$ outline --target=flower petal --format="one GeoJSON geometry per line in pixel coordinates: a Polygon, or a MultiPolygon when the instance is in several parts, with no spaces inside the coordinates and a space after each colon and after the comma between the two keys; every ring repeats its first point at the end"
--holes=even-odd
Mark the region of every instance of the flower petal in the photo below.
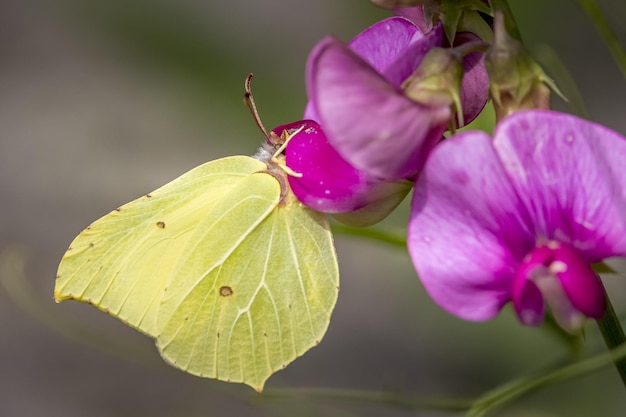
{"type": "Polygon", "coordinates": [[[383,182],[370,177],[365,173],[351,166],[330,146],[322,129],[315,121],[304,120],[277,127],[273,131],[279,135],[285,130],[290,134],[303,126],[302,130],[290,138],[285,151],[287,167],[301,176],[290,175],[288,179],[291,189],[300,201],[314,210],[329,213],[343,213],[352,212],[342,221],[360,226],[373,224],[383,219],[400,203],[411,187],[409,181],[395,182],[383,182]]]}
{"type": "Polygon", "coordinates": [[[450,117],[449,106],[427,106],[416,103],[406,97],[366,62],[335,38],[329,37],[320,42],[310,55],[307,65],[307,85],[310,98],[319,122],[323,125],[332,146],[353,166],[381,179],[395,179],[410,178],[419,171],[430,151],[441,138],[450,117]]]}
{"type": "Polygon", "coordinates": [[[527,252],[534,247],[534,237],[527,227],[527,215],[507,177],[492,144],[491,137],[481,132],[470,131],[456,135],[440,144],[431,154],[415,186],[408,232],[408,246],[410,255],[426,290],[437,303],[449,312],[468,320],[484,320],[494,317],[505,303],[510,300],[516,267],[527,252]]]}
{"type": "MultiPolygon", "coordinates": [[[[380,73],[393,85],[399,88],[403,81],[410,76],[417,67],[428,50],[436,46],[440,46],[443,38],[443,31],[440,24],[426,35],[412,22],[402,17],[391,17],[375,24],[366,29],[349,42],[348,47],[380,73]]],[[[304,113],[304,119],[319,120],[319,116],[309,100],[304,113]]]]}
{"type": "Polygon", "coordinates": [[[363,206],[362,195],[367,187],[368,179],[366,174],[357,170],[345,161],[329,144],[324,133],[315,121],[305,120],[277,127],[273,131],[279,135],[286,129],[290,133],[303,126],[303,130],[293,136],[288,143],[285,153],[287,166],[302,177],[289,176],[289,182],[293,192],[299,200],[312,209],[325,212],[342,212],[354,210],[363,206]]]}
{"type": "Polygon", "coordinates": [[[434,47],[441,45],[443,35],[441,28],[425,36],[418,27],[410,21],[402,17],[392,17],[374,24],[355,37],[348,45],[350,49],[362,58],[387,79],[394,87],[400,87],[403,81],[410,76],[417,67],[426,53],[434,47]]]}
{"type": "Polygon", "coordinates": [[[398,7],[391,9],[399,16],[405,17],[410,20],[420,28],[423,33],[429,33],[432,29],[432,24],[428,25],[425,20],[423,6],[419,6],[409,7],[398,7]]]}
{"type": "Polygon", "coordinates": [[[556,112],[539,110],[516,112],[500,122],[495,134],[494,144],[513,183],[532,218],[537,236],[570,244],[582,255],[586,262],[593,263],[612,256],[626,256],[626,138],[609,129],[573,116],[556,112]]]}
{"type": "Polygon", "coordinates": [[[525,325],[532,326],[539,326],[543,321],[545,314],[545,301],[537,285],[532,280],[527,279],[529,263],[524,263],[519,267],[514,280],[512,297],[513,307],[520,322],[525,325]]]}
{"type": "Polygon", "coordinates": [[[555,263],[552,268],[554,273],[558,278],[563,289],[571,303],[575,308],[586,316],[598,319],[602,318],[606,309],[604,289],[600,279],[587,263],[583,260],[567,245],[562,244],[554,250],[555,263]]]}
{"type": "MultiPolygon", "coordinates": [[[[489,96],[489,79],[484,62],[484,52],[474,52],[467,55],[463,58],[464,75],[462,80],[461,91],[461,99],[465,124],[468,124],[477,117],[487,103],[489,96]]],[[[457,33],[455,40],[455,46],[468,42],[480,40],[478,36],[468,32],[457,33]]]]}

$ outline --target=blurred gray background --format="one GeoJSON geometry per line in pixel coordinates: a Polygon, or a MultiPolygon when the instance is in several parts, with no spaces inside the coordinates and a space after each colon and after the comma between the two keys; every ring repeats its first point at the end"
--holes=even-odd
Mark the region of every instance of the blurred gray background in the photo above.
{"type": "MultiPolygon", "coordinates": [[[[171,368],[160,360],[152,341],[90,306],[72,302],[55,305],[52,294],[57,264],[72,238],[94,219],[204,162],[232,154],[253,154],[263,139],[242,102],[244,77],[254,71],[253,90],[266,128],[300,119],[305,102],[304,69],[307,54],[317,41],[331,32],[345,41],[388,13],[362,0],[258,1],[140,0],[0,1],[0,292],[0,416],[191,416],[444,415],[430,411],[416,412],[345,402],[329,402],[292,396],[278,400],[259,395],[246,386],[200,379],[171,368]]],[[[519,327],[509,308],[490,323],[466,323],[445,313],[427,298],[404,250],[345,236],[335,237],[341,270],[341,294],[324,342],[269,380],[265,388],[304,387],[387,389],[422,395],[471,397],[567,355],[567,347],[549,331],[519,327]]],[[[577,83],[591,119],[626,134],[626,83],[603,43],[575,2],[511,0],[526,43],[533,52],[556,69],[553,50],[577,83]]],[[[614,368],[549,387],[493,414],[506,416],[624,416],[626,396],[614,368]]],[[[626,7],[621,0],[600,1],[623,45],[626,41],[626,7]]],[[[626,312],[626,280],[613,276],[604,279],[619,312],[626,312]]],[[[604,348],[593,322],[588,325],[586,353],[602,352],[604,348]]],[[[408,214],[406,204],[383,225],[401,230],[408,214]]],[[[568,96],[573,94],[559,70],[552,74],[568,96]]],[[[565,103],[556,101],[557,108],[567,110],[565,103]]]]}

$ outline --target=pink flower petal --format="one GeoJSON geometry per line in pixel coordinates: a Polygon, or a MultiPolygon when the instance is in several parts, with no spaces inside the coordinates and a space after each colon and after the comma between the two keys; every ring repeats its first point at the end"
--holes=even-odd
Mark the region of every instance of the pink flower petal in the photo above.
{"type": "Polygon", "coordinates": [[[426,53],[434,47],[441,45],[443,34],[442,29],[433,31],[425,36],[418,27],[410,21],[401,17],[391,17],[373,25],[356,36],[348,45],[350,49],[362,58],[387,79],[394,87],[400,87],[401,83],[409,77],[417,67],[426,53]]]}
{"type": "Polygon", "coordinates": [[[586,262],[582,259],[567,245],[562,244],[554,250],[555,261],[559,262],[559,267],[555,274],[558,278],[565,293],[573,306],[579,311],[588,317],[599,319],[604,315],[605,309],[605,298],[603,285],[597,275],[586,262]]]}
{"type": "Polygon", "coordinates": [[[405,17],[410,20],[420,28],[423,33],[429,33],[432,29],[432,25],[427,25],[425,19],[424,15],[423,6],[419,6],[409,7],[402,7],[394,8],[393,11],[399,16],[405,17]]]}
{"type": "Polygon", "coordinates": [[[331,145],[353,166],[381,179],[399,179],[412,177],[419,171],[430,151],[440,139],[447,126],[451,111],[448,106],[427,106],[419,104],[407,98],[369,65],[338,40],[330,37],[320,42],[310,55],[307,67],[307,84],[310,97],[319,121],[324,127],[331,145]]]}
{"type": "Polygon", "coordinates": [[[457,135],[441,143],[431,154],[415,186],[408,232],[408,248],[418,274],[431,297],[446,310],[467,320],[485,320],[494,317],[505,303],[511,299],[512,285],[517,266],[525,254],[534,247],[534,235],[526,228],[527,221],[523,207],[510,183],[506,179],[506,174],[493,147],[491,137],[481,132],[465,132],[457,135]]]}
{"type": "Polygon", "coordinates": [[[590,264],[612,256],[626,256],[626,138],[604,127],[570,115],[550,111],[530,110],[515,113],[501,121],[496,131],[494,144],[503,162],[505,168],[532,219],[535,228],[534,232],[538,237],[571,244],[590,264]]]}
{"type": "MultiPolygon", "coordinates": [[[[407,19],[400,17],[393,17],[378,22],[366,29],[349,42],[348,47],[388,80],[391,84],[398,88],[404,80],[410,76],[417,67],[428,50],[436,46],[440,46],[443,38],[443,31],[440,25],[427,35],[423,34],[417,26],[407,19]]],[[[304,113],[304,119],[319,120],[319,116],[309,100],[304,113]]]]}
{"type": "MultiPolygon", "coordinates": [[[[462,80],[461,91],[461,99],[465,124],[468,124],[478,116],[483,109],[487,102],[489,97],[489,80],[484,61],[484,52],[474,52],[467,55],[463,58],[464,75],[462,80]]],[[[455,46],[468,42],[480,40],[477,36],[469,32],[457,33],[455,42],[455,46]]]]}

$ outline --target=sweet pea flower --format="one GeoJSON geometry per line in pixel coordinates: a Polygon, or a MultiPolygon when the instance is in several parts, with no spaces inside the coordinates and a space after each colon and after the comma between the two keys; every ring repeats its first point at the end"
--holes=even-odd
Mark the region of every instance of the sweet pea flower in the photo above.
{"type": "Polygon", "coordinates": [[[585,317],[600,319],[606,310],[603,285],[589,265],[609,257],[626,255],[626,138],[604,127],[573,116],[545,110],[528,110],[512,114],[499,122],[493,139],[483,132],[469,131],[455,135],[438,146],[432,153],[415,186],[408,232],[408,245],[411,258],[428,293],[445,310],[464,319],[478,321],[492,319],[510,300],[520,321],[526,325],[540,325],[548,305],[560,326],[573,333],[581,328],[585,317]]]}
{"type": "MultiPolygon", "coordinates": [[[[306,205],[314,210],[336,214],[340,221],[355,226],[366,226],[381,220],[397,206],[411,189],[412,183],[401,176],[396,178],[382,178],[353,165],[330,144],[320,124],[314,122],[322,120],[311,101],[304,112],[306,120],[277,127],[272,131],[279,136],[285,131],[293,135],[285,149],[286,165],[298,175],[290,175],[289,181],[295,195],[306,205]],[[300,126],[304,128],[296,133],[300,126]]],[[[416,26],[407,19],[397,17],[387,19],[372,26],[353,39],[348,47],[330,37],[322,41],[312,53],[311,58],[330,41],[348,49],[350,56],[354,55],[379,81],[399,91],[401,84],[414,70],[428,50],[441,42],[441,31],[434,31],[426,37],[416,26]],[[360,56],[366,57],[366,63],[360,56]]],[[[352,69],[343,67],[339,64],[343,76],[346,69],[349,73],[352,69]]],[[[370,79],[362,79],[362,83],[367,87],[370,79]]],[[[351,105],[340,101],[337,105],[351,105]]]]}
{"type": "MultiPolygon", "coordinates": [[[[382,21],[365,30],[346,45],[331,37],[322,40],[311,53],[307,67],[307,81],[311,99],[305,111],[305,118],[319,122],[326,132],[322,132],[320,125],[307,126],[306,132],[297,133],[287,148],[288,167],[303,175],[289,177],[296,196],[312,209],[329,213],[347,213],[336,218],[343,222],[359,226],[372,224],[382,219],[398,205],[411,187],[409,182],[421,167],[428,153],[439,142],[451,116],[450,106],[446,103],[421,104],[402,90],[403,85],[416,70],[426,54],[442,42],[441,26],[436,26],[426,35],[411,21],[402,17],[393,17],[382,21]]],[[[473,119],[487,101],[487,78],[482,85],[485,94],[461,91],[461,95],[481,102],[468,108],[475,113],[465,116],[473,119]]],[[[481,55],[471,54],[467,67],[472,75],[481,55]]],[[[470,86],[476,85],[476,76],[470,76],[470,86]]],[[[286,126],[293,131],[300,122],[286,126]]],[[[281,125],[275,133],[286,128],[281,125]]]]}

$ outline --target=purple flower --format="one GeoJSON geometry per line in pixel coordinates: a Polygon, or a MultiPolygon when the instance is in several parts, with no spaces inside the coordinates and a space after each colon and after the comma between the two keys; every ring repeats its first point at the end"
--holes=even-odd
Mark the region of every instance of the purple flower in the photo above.
{"type": "Polygon", "coordinates": [[[468,320],[486,320],[494,317],[507,302],[511,301],[520,321],[527,325],[537,325],[542,321],[547,304],[563,328],[572,332],[581,327],[584,317],[601,318],[605,310],[603,286],[589,265],[612,256],[626,256],[626,138],[606,128],[572,116],[549,111],[530,110],[515,113],[500,122],[492,139],[483,132],[470,131],[456,135],[439,145],[432,153],[415,187],[408,233],[409,251],[417,271],[427,291],[438,304],[451,313],[468,320]]]}
{"type": "Polygon", "coordinates": [[[401,17],[394,17],[382,21],[367,29],[347,45],[332,37],[324,38],[312,51],[307,64],[307,84],[310,102],[304,117],[316,120],[323,126],[331,145],[350,164],[376,178],[387,180],[411,178],[419,171],[428,153],[442,137],[451,115],[449,106],[419,104],[405,95],[400,86],[415,70],[428,50],[440,44],[442,35],[440,27],[425,36],[414,23],[401,17]]]}

